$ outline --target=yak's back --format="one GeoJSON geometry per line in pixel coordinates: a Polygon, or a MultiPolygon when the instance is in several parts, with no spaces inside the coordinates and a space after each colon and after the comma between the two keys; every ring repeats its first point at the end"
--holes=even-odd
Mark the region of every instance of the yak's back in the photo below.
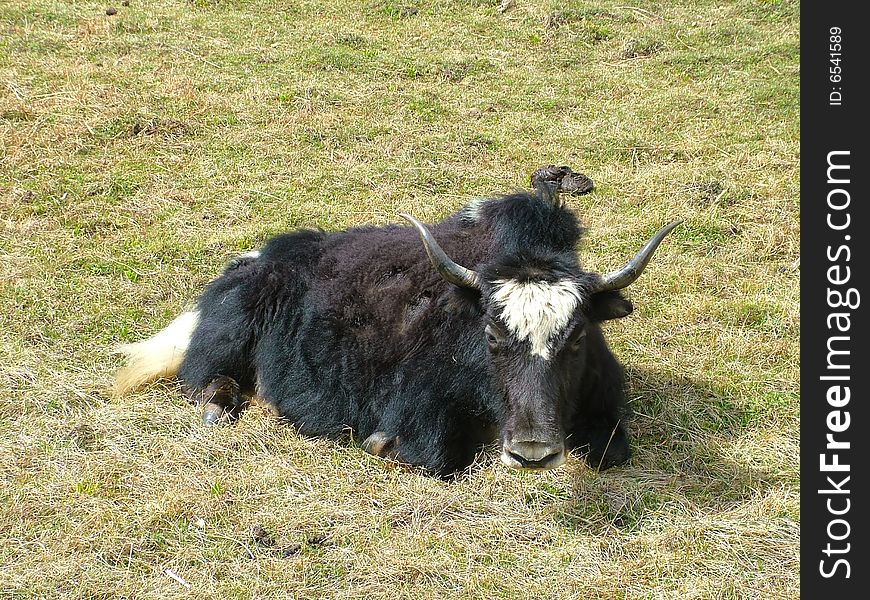
{"type": "Polygon", "coordinates": [[[487,231],[491,235],[495,252],[508,255],[517,254],[528,255],[574,253],[583,230],[575,214],[560,203],[548,201],[535,194],[522,191],[495,198],[474,201],[459,212],[460,219],[469,227],[476,227],[487,231]]]}

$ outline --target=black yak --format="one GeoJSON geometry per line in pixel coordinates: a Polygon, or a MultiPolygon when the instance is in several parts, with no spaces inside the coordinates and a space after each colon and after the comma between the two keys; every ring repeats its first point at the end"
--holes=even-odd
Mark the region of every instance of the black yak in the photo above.
{"type": "Polygon", "coordinates": [[[361,227],[334,233],[305,230],[273,237],[261,250],[237,258],[208,286],[193,310],[184,313],[153,338],[123,347],[129,365],[117,374],[120,392],[158,377],[177,375],[190,398],[203,406],[205,423],[234,419],[254,395],[306,435],[336,437],[351,433],[367,451],[448,476],[469,466],[483,445],[498,440],[503,463],[513,468],[548,469],[562,464],[571,449],[585,455],[591,467],[603,469],[625,462],[629,456],[622,369],[605,342],[600,322],[628,316],[634,307],[620,292],[640,275],[660,242],[679,222],[663,227],[624,268],[604,276],[582,270],[576,252],[582,227],[552,189],[541,183],[535,193],[522,192],[473,202],[430,228],[403,214],[413,226],[361,227]]]}

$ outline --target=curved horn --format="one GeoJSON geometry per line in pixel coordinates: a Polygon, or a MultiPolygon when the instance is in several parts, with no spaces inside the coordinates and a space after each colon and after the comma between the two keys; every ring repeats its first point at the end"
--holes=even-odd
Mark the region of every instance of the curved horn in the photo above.
{"type": "Polygon", "coordinates": [[[672,230],[683,222],[683,219],[672,222],[659,230],[623,268],[602,276],[601,282],[594,291],[599,292],[623,289],[635,281],[642,273],[657,248],[662,241],[672,230]]]}
{"type": "Polygon", "coordinates": [[[412,216],[402,213],[400,216],[407,220],[418,230],[428,256],[433,265],[443,279],[458,286],[480,290],[480,279],[478,274],[474,271],[466,268],[452,261],[437,243],[426,227],[412,216]]]}

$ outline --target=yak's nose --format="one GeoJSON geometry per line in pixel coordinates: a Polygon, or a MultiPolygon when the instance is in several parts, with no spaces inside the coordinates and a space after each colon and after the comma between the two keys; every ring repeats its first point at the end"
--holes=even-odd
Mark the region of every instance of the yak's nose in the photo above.
{"type": "Polygon", "coordinates": [[[564,442],[551,440],[546,441],[534,440],[525,440],[521,441],[507,440],[503,445],[501,458],[503,463],[510,467],[520,469],[551,469],[557,467],[566,461],[564,442]]]}

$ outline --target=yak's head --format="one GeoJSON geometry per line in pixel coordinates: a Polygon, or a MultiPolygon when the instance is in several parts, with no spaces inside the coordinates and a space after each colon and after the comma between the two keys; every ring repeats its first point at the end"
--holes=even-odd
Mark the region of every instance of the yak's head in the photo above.
{"type": "MultiPolygon", "coordinates": [[[[515,247],[475,271],[459,265],[448,257],[423,224],[408,215],[402,215],[418,229],[431,262],[444,279],[458,286],[480,292],[480,309],[484,314],[480,334],[487,342],[491,373],[506,402],[506,416],[500,428],[501,460],[509,467],[521,469],[548,469],[562,465],[566,456],[566,427],[572,422],[589,364],[589,353],[605,348],[598,322],[626,316],[632,312],[632,304],[619,292],[638,278],[662,240],[680,221],[671,223],[656,233],[627,265],[605,276],[581,271],[573,246],[568,253],[515,247]]],[[[566,212],[554,192],[540,188],[537,200],[549,201],[551,210],[566,212]]],[[[577,228],[573,240],[580,234],[577,228]]]]}

